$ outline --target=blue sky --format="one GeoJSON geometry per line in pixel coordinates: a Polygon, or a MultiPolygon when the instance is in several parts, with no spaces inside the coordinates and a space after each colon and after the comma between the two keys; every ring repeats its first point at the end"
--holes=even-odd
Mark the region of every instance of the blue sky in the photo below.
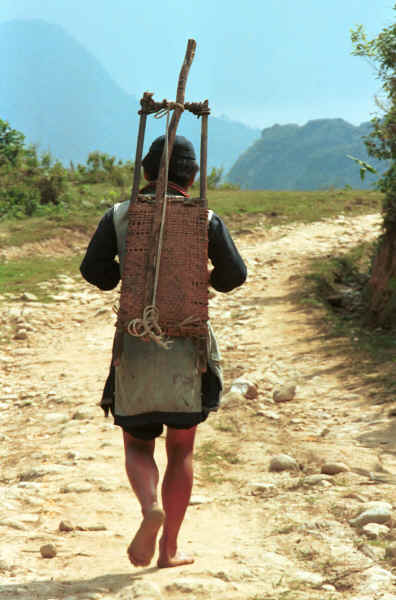
{"type": "Polygon", "coordinates": [[[102,64],[122,88],[138,97],[146,90],[153,90],[157,98],[174,98],[179,70],[188,38],[193,36],[199,45],[189,78],[186,99],[191,100],[209,99],[214,114],[223,115],[259,127],[292,122],[302,124],[311,119],[341,117],[355,124],[368,120],[375,110],[374,95],[380,93],[380,84],[371,65],[359,58],[351,56],[350,29],[360,22],[373,37],[385,26],[392,24],[396,14],[393,8],[395,0],[276,0],[200,0],[194,3],[187,0],[153,0],[146,2],[133,0],[0,0],[0,22],[15,19],[40,19],[60,25],[87,48],[102,64]]]}

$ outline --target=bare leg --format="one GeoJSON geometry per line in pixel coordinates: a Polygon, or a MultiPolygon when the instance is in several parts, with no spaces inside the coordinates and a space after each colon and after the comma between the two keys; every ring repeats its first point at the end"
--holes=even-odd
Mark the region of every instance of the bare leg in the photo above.
{"type": "Polygon", "coordinates": [[[163,532],[160,542],[160,552],[157,565],[161,568],[178,566],[193,563],[194,559],[177,552],[177,538],[191,495],[193,480],[193,450],[196,427],[185,430],[180,430],[168,428],[166,442],[168,462],[162,485],[162,498],[165,517],[163,532]]]}
{"type": "Polygon", "coordinates": [[[127,551],[131,562],[136,566],[145,566],[149,565],[154,554],[157,534],[164,520],[164,512],[158,507],[157,490],[159,476],[158,469],[154,460],[154,454],[155,440],[140,440],[125,432],[124,433],[125,461],[127,476],[141,506],[143,517],[141,524],[127,551]]]}

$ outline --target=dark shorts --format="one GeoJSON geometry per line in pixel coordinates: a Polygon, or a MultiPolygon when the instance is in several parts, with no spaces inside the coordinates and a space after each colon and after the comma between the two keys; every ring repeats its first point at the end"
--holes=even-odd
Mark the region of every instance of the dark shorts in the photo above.
{"type": "MultiPolygon", "coordinates": [[[[123,431],[128,433],[135,438],[148,441],[154,439],[162,434],[163,430],[164,424],[161,423],[154,423],[150,424],[131,426],[122,426],[123,431]]],[[[169,427],[176,429],[189,429],[196,425],[174,424],[165,424],[169,427]]]]}
{"type": "Polygon", "coordinates": [[[154,439],[162,434],[164,425],[176,429],[189,429],[206,420],[210,411],[216,411],[219,405],[219,401],[221,390],[221,383],[215,374],[208,366],[208,370],[202,374],[202,413],[181,413],[177,415],[174,413],[161,413],[131,417],[123,417],[115,415],[114,411],[115,381],[115,373],[114,368],[112,365],[106,382],[102,397],[101,405],[106,415],[110,411],[114,419],[114,424],[119,426],[126,432],[136,438],[143,440],[149,440],[154,439]]]}

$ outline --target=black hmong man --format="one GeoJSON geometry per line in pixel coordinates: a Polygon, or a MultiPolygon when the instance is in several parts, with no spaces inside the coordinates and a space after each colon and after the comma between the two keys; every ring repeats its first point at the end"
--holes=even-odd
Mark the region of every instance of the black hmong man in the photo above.
{"type": "MultiPolygon", "coordinates": [[[[159,544],[158,567],[169,567],[192,563],[193,559],[178,552],[177,538],[190,499],[193,481],[193,450],[196,425],[207,418],[209,412],[218,408],[222,385],[221,372],[216,341],[210,328],[208,369],[203,375],[196,368],[196,349],[191,338],[173,338],[171,350],[165,350],[152,341],[145,343],[133,336],[125,335],[120,363],[112,369],[103,394],[111,399],[111,408],[115,423],[123,429],[127,476],[142,508],[143,520],[128,549],[129,560],[136,566],[145,566],[150,563],[155,552],[156,537],[162,525],[162,534],[159,544]],[[166,446],[168,463],[162,484],[162,510],[158,504],[157,490],[159,475],[154,458],[155,438],[163,433],[163,425],[167,425],[166,446]]],[[[81,266],[81,273],[87,281],[103,290],[111,290],[119,283],[122,273],[127,228],[129,200],[116,205],[104,214],[90,242],[81,266]],[[120,263],[114,259],[118,255],[120,263]]],[[[214,267],[210,274],[209,283],[216,291],[227,292],[243,284],[246,278],[246,268],[223,221],[209,210],[208,227],[208,255],[214,267]]],[[[169,168],[168,194],[189,197],[188,191],[198,170],[193,145],[183,136],[176,136],[169,168]]],[[[164,135],[154,141],[142,163],[148,184],[140,193],[155,193],[156,181],[164,143],[164,135]]]]}

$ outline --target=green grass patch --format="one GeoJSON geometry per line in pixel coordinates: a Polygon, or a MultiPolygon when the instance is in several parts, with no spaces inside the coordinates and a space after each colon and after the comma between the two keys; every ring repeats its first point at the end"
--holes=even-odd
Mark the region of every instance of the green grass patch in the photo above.
{"type": "Polygon", "coordinates": [[[200,471],[206,483],[221,483],[227,480],[227,474],[233,464],[234,465],[241,463],[236,450],[230,449],[226,449],[213,439],[202,443],[195,452],[195,458],[200,464],[200,471]]]}
{"type": "Polygon", "coordinates": [[[209,207],[221,216],[242,215],[256,215],[261,214],[269,218],[273,223],[296,222],[311,222],[341,214],[352,215],[366,214],[379,211],[381,207],[382,194],[376,191],[356,190],[342,190],[298,191],[234,190],[225,190],[209,191],[208,196],[209,207]]]}
{"type": "Polygon", "coordinates": [[[125,200],[130,192],[125,188],[116,188],[108,184],[87,184],[82,186],[69,187],[68,191],[63,194],[59,205],[55,205],[43,207],[41,213],[32,217],[4,219],[0,221],[0,248],[5,248],[9,246],[20,246],[24,244],[51,239],[64,235],[65,231],[79,231],[88,235],[92,234],[99,220],[106,210],[117,202],[125,200]]]}
{"type": "Polygon", "coordinates": [[[307,288],[320,301],[330,304],[334,300],[336,307],[335,295],[339,294],[342,307],[342,297],[341,288],[336,286],[341,286],[344,291],[346,287],[352,292],[361,292],[363,285],[368,281],[368,274],[374,249],[374,243],[363,243],[358,245],[345,254],[328,258],[313,259],[311,262],[311,270],[305,277],[307,281],[313,284],[307,288]]]}
{"type": "Polygon", "coordinates": [[[10,294],[13,296],[17,296],[27,292],[35,294],[39,300],[43,302],[50,301],[50,295],[57,292],[58,285],[56,281],[56,277],[61,274],[75,276],[79,274],[79,268],[82,258],[81,256],[72,256],[68,257],[50,258],[37,260],[37,257],[29,257],[16,260],[11,260],[0,265],[0,294],[10,294]],[[50,280],[50,287],[39,285],[50,280]]]}
{"type": "Polygon", "coordinates": [[[229,433],[234,434],[239,433],[240,429],[240,424],[237,419],[231,415],[225,414],[223,413],[220,418],[212,421],[215,429],[224,433],[229,433]]]}

